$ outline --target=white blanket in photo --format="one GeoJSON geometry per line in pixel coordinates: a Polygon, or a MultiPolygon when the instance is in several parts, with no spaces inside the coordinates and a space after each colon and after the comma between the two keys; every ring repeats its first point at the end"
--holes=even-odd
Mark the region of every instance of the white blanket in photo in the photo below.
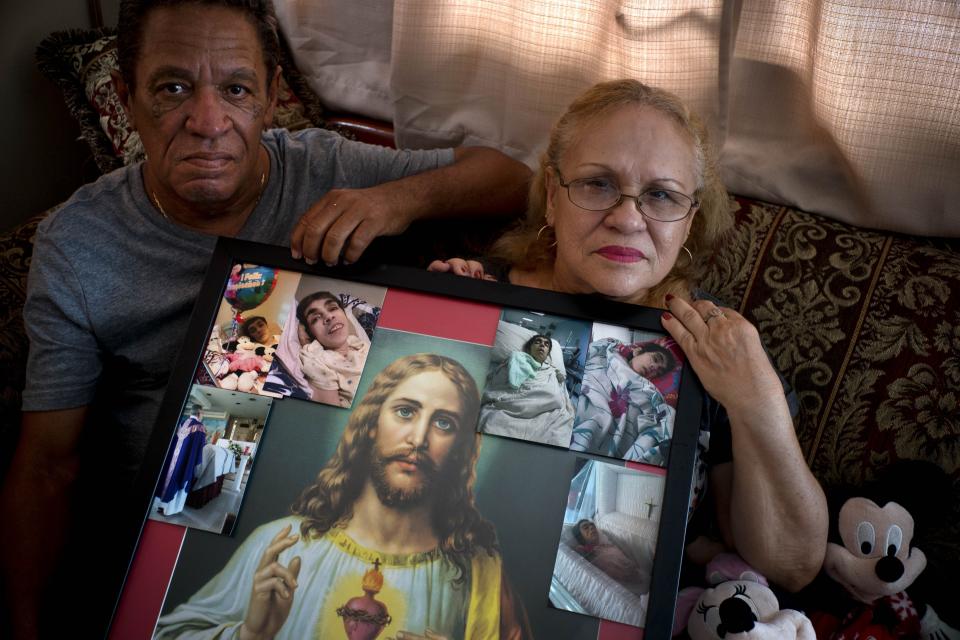
{"type": "Polygon", "coordinates": [[[483,394],[479,422],[481,432],[519,438],[568,448],[574,415],[572,404],[555,367],[546,363],[518,388],[511,387],[508,378],[508,367],[505,361],[489,377],[483,394]]]}
{"type": "Polygon", "coordinates": [[[570,446],[572,450],[583,451],[623,459],[659,465],[665,465],[674,422],[675,409],[669,405],[655,385],[635,372],[618,352],[619,341],[609,339],[593,342],[589,348],[577,413],[577,422],[574,426],[570,446]]]}

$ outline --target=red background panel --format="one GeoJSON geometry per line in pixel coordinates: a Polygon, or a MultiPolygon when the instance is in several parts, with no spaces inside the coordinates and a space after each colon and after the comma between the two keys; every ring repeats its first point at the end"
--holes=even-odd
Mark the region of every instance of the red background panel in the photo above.
{"type": "Polygon", "coordinates": [[[667,472],[666,468],[654,465],[645,464],[632,461],[625,461],[625,466],[628,468],[640,471],[653,475],[666,476],[667,472]]]}
{"type": "Polygon", "coordinates": [[[501,307],[489,304],[453,299],[434,295],[391,288],[386,294],[378,326],[420,334],[492,346],[495,338],[501,307]]]}
{"type": "Polygon", "coordinates": [[[641,640],[644,635],[643,630],[633,626],[601,619],[599,629],[598,640],[641,640]]]}
{"type": "Polygon", "coordinates": [[[146,639],[151,637],[186,531],[186,527],[148,520],[145,526],[108,637],[112,640],[146,639]]]}

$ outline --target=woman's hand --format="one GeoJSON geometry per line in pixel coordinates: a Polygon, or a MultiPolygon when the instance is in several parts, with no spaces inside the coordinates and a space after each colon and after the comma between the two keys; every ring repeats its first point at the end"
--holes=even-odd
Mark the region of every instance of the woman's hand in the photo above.
{"type": "Polygon", "coordinates": [[[246,616],[240,630],[241,640],[260,640],[273,638],[283,625],[289,614],[293,601],[294,593],[298,585],[297,580],[301,565],[301,560],[299,556],[294,557],[287,568],[277,561],[279,554],[299,541],[300,535],[290,535],[291,525],[287,525],[272,539],[270,544],[261,557],[254,579],[246,616]]]}
{"type": "Polygon", "coordinates": [[[428,271],[451,273],[457,275],[492,281],[497,281],[493,276],[485,273],[483,265],[477,261],[458,258],[452,258],[447,260],[434,260],[427,268],[428,271]]]}
{"type": "Polygon", "coordinates": [[[663,314],[662,324],[680,346],[706,390],[732,415],[745,411],[756,411],[758,404],[769,398],[781,403],[784,397],[782,385],[765,351],[756,328],[740,314],[731,309],[717,307],[712,301],[700,300],[689,303],[671,295],[667,300],[668,312],[663,314]]]}
{"type": "Polygon", "coordinates": [[[733,310],[719,308],[711,302],[702,300],[691,303],[672,297],[667,300],[668,312],[663,314],[663,325],[680,345],[706,390],[724,406],[730,419],[733,462],[720,464],[711,469],[711,478],[717,509],[717,521],[725,542],[770,580],[791,591],[799,590],[813,579],[821,567],[826,546],[828,522],[826,501],[822,489],[811,473],[801,451],[779,377],[770,362],[753,325],[733,310]]]}

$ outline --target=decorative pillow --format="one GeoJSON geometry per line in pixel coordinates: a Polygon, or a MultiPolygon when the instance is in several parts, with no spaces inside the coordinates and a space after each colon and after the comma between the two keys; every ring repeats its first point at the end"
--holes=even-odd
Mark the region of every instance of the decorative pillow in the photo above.
{"type": "MultiPolygon", "coordinates": [[[[39,70],[58,85],[63,93],[68,109],[81,125],[81,137],[89,144],[98,167],[104,173],[143,158],[143,149],[138,135],[130,126],[112,82],[111,73],[118,70],[115,28],[55,32],[42,41],[35,52],[39,70]]],[[[286,46],[282,46],[280,61],[283,71],[280,81],[278,102],[273,125],[292,130],[313,126],[323,126],[323,109],[319,100],[297,70],[286,46]]]]}

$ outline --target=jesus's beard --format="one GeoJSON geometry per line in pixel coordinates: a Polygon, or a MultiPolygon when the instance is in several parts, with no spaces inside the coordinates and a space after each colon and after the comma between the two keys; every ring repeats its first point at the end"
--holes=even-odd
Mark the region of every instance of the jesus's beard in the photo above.
{"type": "Polygon", "coordinates": [[[402,509],[408,509],[421,505],[433,490],[438,472],[435,463],[421,450],[390,455],[385,455],[376,448],[371,455],[370,477],[380,502],[387,507],[402,509]],[[393,461],[416,462],[422,477],[422,481],[419,486],[412,488],[400,487],[392,484],[388,476],[387,467],[393,461]]]}

